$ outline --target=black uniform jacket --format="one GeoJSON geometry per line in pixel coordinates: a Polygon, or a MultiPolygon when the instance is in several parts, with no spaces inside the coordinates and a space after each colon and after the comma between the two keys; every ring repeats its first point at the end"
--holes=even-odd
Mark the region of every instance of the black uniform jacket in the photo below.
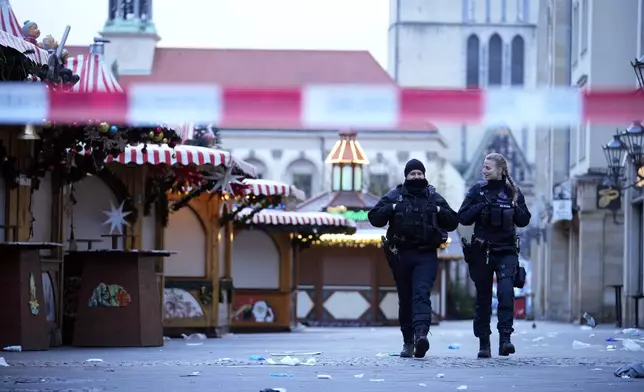
{"type": "MultiPolygon", "coordinates": [[[[492,242],[515,241],[516,230],[514,227],[510,230],[504,230],[500,228],[492,227],[482,218],[482,211],[489,203],[485,195],[485,191],[488,191],[492,199],[496,198],[499,190],[488,189],[487,182],[483,181],[471,187],[466,196],[458,213],[459,220],[462,225],[469,226],[475,224],[474,233],[475,237],[492,242]]],[[[524,196],[520,191],[514,209],[514,223],[516,227],[522,228],[527,226],[530,222],[531,218],[531,214],[526,204],[524,196]]],[[[512,195],[512,189],[506,184],[503,191],[508,195],[512,195]]]]}
{"type": "MultiPolygon", "coordinates": [[[[368,213],[369,222],[375,227],[385,227],[390,221],[394,214],[394,210],[393,205],[398,202],[399,196],[401,195],[403,185],[399,184],[398,186],[390,191],[384,196],[379,201],[368,213]]],[[[441,208],[437,215],[437,223],[440,229],[449,232],[456,230],[458,226],[459,222],[457,213],[453,210],[441,195],[434,191],[432,196],[436,198],[436,205],[441,208]]],[[[387,238],[393,238],[393,234],[390,226],[387,231],[387,238]]]]}

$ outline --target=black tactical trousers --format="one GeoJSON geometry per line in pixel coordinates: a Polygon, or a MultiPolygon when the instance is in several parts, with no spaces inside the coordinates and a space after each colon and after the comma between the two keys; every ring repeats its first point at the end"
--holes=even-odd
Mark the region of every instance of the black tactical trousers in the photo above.
{"type": "Polygon", "coordinates": [[[430,328],[432,316],[432,310],[430,297],[432,288],[437,275],[438,268],[437,253],[436,248],[426,250],[400,250],[398,255],[388,254],[388,259],[396,284],[399,302],[399,323],[405,342],[414,342],[414,336],[426,336],[430,328]]]}
{"type": "Polygon", "coordinates": [[[498,303],[497,314],[498,319],[497,328],[500,334],[509,336],[513,333],[514,307],[514,296],[513,279],[515,271],[519,264],[517,255],[515,251],[490,252],[487,262],[484,250],[474,250],[477,254],[469,264],[469,274],[475,284],[476,292],[476,303],[475,316],[473,324],[474,333],[475,337],[485,337],[491,335],[490,323],[491,323],[493,287],[493,278],[496,273],[498,303]]]}

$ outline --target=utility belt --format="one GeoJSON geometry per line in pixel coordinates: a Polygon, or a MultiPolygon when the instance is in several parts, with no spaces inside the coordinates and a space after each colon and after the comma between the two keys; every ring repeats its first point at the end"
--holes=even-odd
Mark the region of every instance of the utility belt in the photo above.
{"type": "MultiPolygon", "coordinates": [[[[489,266],[490,252],[515,252],[519,256],[520,248],[520,241],[518,236],[515,236],[515,240],[514,244],[502,243],[495,243],[478,238],[473,235],[470,243],[465,238],[461,238],[464,259],[470,267],[476,264],[477,258],[480,254],[479,252],[484,252],[485,256],[485,265],[489,266]]],[[[525,286],[527,275],[525,268],[521,266],[517,263],[513,278],[513,286],[520,289],[525,286]]]]}
{"type": "Polygon", "coordinates": [[[381,241],[385,254],[388,259],[393,256],[397,256],[401,250],[409,250],[411,249],[423,251],[424,250],[431,250],[439,248],[430,244],[424,245],[420,245],[408,243],[403,242],[393,241],[389,239],[384,236],[381,236],[381,241]]]}
{"type": "Polygon", "coordinates": [[[518,235],[514,235],[514,242],[494,242],[482,239],[477,237],[473,235],[471,241],[472,245],[474,245],[481,249],[485,250],[487,253],[492,252],[516,252],[518,255],[520,252],[520,239],[518,235]]]}

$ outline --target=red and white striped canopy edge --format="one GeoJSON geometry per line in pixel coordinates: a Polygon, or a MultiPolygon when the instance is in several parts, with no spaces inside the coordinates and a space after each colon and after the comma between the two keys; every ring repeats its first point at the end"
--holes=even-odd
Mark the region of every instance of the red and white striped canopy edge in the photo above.
{"type": "Polygon", "coordinates": [[[80,81],[73,87],[73,91],[78,92],[108,92],[112,93],[117,92],[123,92],[123,90],[110,69],[108,69],[100,55],[93,53],[88,53],[84,55],[82,54],[68,59],[66,63],[66,68],[70,69],[75,74],[80,75],[80,81]]]}
{"type": "Polygon", "coordinates": [[[116,157],[111,155],[106,158],[106,163],[113,163],[141,165],[147,164],[154,165],[187,166],[191,165],[198,166],[211,166],[215,167],[220,166],[236,168],[246,176],[256,177],[256,168],[250,164],[242,160],[232,157],[228,152],[205,147],[185,145],[178,145],[173,149],[166,145],[154,145],[148,144],[145,153],[142,145],[132,146],[127,146],[123,152],[116,157]]]}
{"type": "MultiPolygon", "coordinates": [[[[355,222],[340,216],[322,212],[306,212],[286,211],[265,209],[252,216],[251,223],[258,225],[276,225],[274,226],[284,225],[303,226],[308,225],[313,226],[356,227],[355,222]]],[[[243,217],[251,213],[252,208],[246,208],[236,215],[236,220],[242,220],[243,217]]]]}
{"type": "Polygon", "coordinates": [[[8,33],[16,37],[23,38],[22,33],[21,27],[13,10],[9,1],[10,0],[0,0],[0,30],[8,33]]]}
{"type": "Polygon", "coordinates": [[[477,124],[497,127],[501,124],[511,129],[524,126],[541,126],[566,127],[588,122],[611,125],[643,118],[644,94],[635,94],[635,89],[613,90],[584,90],[576,88],[544,88],[530,89],[505,87],[482,90],[438,90],[403,88],[387,85],[311,85],[298,88],[229,88],[213,85],[187,85],[131,84],[124,93],[90,92],[66,92],[47,90],[45,85],[34,83],[4,84],[0,92],[0,123],[19,124],[30,123],[37,124],[44,118],[60,123],[70,123],[96,118],[115,124],[176,124],[188,122],[199,124],[211,124],[226,129],[267,129],[292,130],[313,129],[394,130],[428,130],[428,123],[451,124],[477,124]]]}
{"type": "Polygon", "coordinates": [[[225,166],[229,164],[231,160],[228,152],[195,146],[190,146],[178,145],[173,149],[165,145],[147,145],[145,153],[143,150],[143,145],[133,146],[129,146],[117,157],[110,156],[106,159],[108,163],[114,162],[124,164],[134,164],[141,165],[145,164],[158,165],[164,164],[171,165],[189,166],[190,165],[203,166],[207,165],[214,166],[225,166]]]}
{"type": "MultiPolygon", "coordinates": [[[[111,155],[106,158],[106,163],[113,163],[143,165],[143,164],[158,165],[163,164],[185,166],[192,165],[203,166],[207,165],[216,166],[228,166],[231,162],[231,158],[229,153],[224,151],[195,146],[178,145],[173,149],[166,145],[156,145],[148,144],[145,152],[143,151],[144,145],[140,144],[136,146],[127,146],[123,152],[116,157],[111,155]]],[[[85,149],[80,154],[89,154],[92,149],[85,149]]]]}
{"type": "Polygon", "coordinates": [[[35,51],[34,53],[26,54],[24,55],[26,56],[35,62],[41,64],[46,64],[49,57],[46,51],[24,40],[22,33],[22,28],[10,4],[9,0],[0,0],[0,46],[3,46],[11,48],[23,53],[29,50],[35,51]]]}
{"type": "Polygon", "coordinates": [[[301,201],[305,200],[305,193],[292,185],[287,184],[275,181],[260,179],[246,179],[242,182],[248,187],[246,191],[249,194],[260,196],[284,196],[286,197],[293,196],[296,200],[301,201]]]}

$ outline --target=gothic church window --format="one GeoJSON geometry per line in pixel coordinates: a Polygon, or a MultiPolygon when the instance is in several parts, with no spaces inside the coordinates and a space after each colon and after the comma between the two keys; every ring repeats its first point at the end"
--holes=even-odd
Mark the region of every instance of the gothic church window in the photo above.
{"type": "Polygon", "coordinates": [[[517,35],[513,39],[511,45],[511,85],[523,85],[524,83],[525,52],[525,46],[524,41],[522,37],[517,35]]]}
{"type": "Polygon", "coordinates": [[[489,41],[488,56],[489,57],[488,64],[489,65],[488,72],[488,85],[493,86],[502,84],[503,66],[503,45],[501,37],[496,33],[491,36],[489,41]]]}
{"type": "Polygon", "coordinates": [[[473,34],[467,39],[467,44],[466,63],[467,61],[466,70],[466,88],[474,88],[479,87],[480,57],[480,42],[479,37],[473,34]]]}

